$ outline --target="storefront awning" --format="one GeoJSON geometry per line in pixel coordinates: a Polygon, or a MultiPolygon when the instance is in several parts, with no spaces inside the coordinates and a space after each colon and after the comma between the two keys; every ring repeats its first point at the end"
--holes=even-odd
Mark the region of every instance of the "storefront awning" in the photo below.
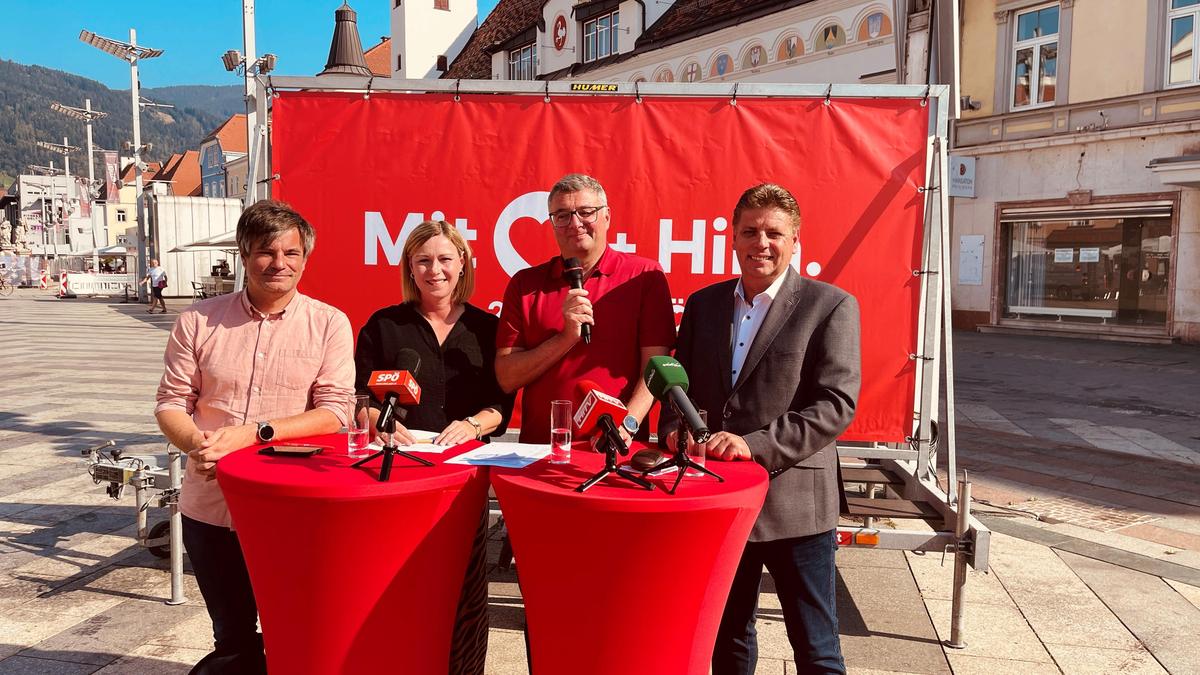
{"type": "Polygon", "coordinates": [[[1001,211],[1000,222],[1062,221],[1083,220],[1106,218],[1170,218],[1173,205],[1171,201],[1160,200],[1156,201],[1132,202],[1113,204],[1093,204],[1077,206],[1073,205],[1049,207],[1006,208],[1001,211]]]}
{"type": "Polygon", "coordinates": [[[1147,166],[1166,185],[1182,186],[1192,188],[1200,188],[1200,155],[1193,154],[1173,157],[1157,158],[1152,160],[1147,166]]]}

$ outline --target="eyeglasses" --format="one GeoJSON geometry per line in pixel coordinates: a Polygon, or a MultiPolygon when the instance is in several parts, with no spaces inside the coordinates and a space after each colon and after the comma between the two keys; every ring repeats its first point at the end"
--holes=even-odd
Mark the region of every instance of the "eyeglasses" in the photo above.
{"type": "Polygon", "coordinates": [[[560,229],[564,229],[570,226],[573,221],[573,217],[578,217],[579,221],[584,224],[591,224],[598,218],[599,212],[603,209],[608,208],[607,205],[580,207],[574,210],[561,210],[549,214],[553,227],[560,229]]]}

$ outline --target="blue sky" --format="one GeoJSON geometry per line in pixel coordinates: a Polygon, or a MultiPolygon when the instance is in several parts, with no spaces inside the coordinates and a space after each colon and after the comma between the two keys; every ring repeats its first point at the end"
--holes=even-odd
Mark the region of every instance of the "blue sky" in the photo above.
{"type": "MultiPolygon", "coordinates": [[[[136,28],[138,43],[165,51],[161,57],[142,63],[141,85],[149,87],[189,84],[238,84],[240,79],[224,70],[219,57],[226,49],[242,49],[241,0],[162,0],[137,3],[94,3],[81,0],[10,0],[5,3],[4,16],[13,21],[0,39],[0,58],[62,70],[100,81],[114,90],[129,88],[129,68],[121,61],[77,40],[81,29],[126,42],[130,28],[136,28]]],[[[258,54],[273,53],[279,57],[277,73],[291,75],[312,75],[324,68],[334,24],[334,12],[342,0],[260,0],[255,3],[258,54]]],[[[358,28],[365,49],[390,33],[390,0],[350,0],[358,15],[358,28]]],[[[495,4],[497,0],[479,0],[480,21],[495,4]]]]}

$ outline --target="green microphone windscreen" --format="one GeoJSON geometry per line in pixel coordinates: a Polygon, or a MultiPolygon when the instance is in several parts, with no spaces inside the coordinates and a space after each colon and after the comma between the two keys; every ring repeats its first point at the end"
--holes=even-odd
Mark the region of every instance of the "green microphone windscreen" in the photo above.
{"type": "Polygon", "coordinates": [[[654,356],[649,359],[644,374],[644,379],[651,394],[656,400],[664,398],[668,389],[677,386],[686,393],[689,385],[688,375],[678,360],[669,356],[654,356]]]}

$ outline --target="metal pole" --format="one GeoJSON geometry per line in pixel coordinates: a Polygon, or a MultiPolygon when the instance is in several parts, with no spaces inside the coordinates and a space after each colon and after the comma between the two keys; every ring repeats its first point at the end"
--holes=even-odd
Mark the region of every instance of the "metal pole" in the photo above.
{"type": "Polygon", "coordinates": [[[87,173],[90,187],[94,181],[93,152],[93,144],[91,106],[91,99],[85,99],[85,109],[87,112],[85,125],[86,129],[87,151],[87,173]]]}
{"type": "Polygon", "coordinates": [[[69,152],[69,144],[68,137],[64,136],[63,141],[64,151],[63,149],[65,175],[69,178],[71,173],[70,171],[69,152]]]}
{"type": "MultiPolygon", "coordinates": [[[[133,155],[135,170],[135,190],[137,226],[137,282],[141,281],[147,273],[148,268],[147,237],[147,227],[143,192],[144,182],[142,169],[139,92],[138,59],[132,51],[129,59],[131,70],[131,94],[133,129],[133,155]]],[[[149,289],[138,283],[137,288],[139,301],[147,302],[149,289]]],[[[130,44],[136,48],[136,29],[130,28],[130,44]]]]}
{"type": "Polygon", "coordinates": [[[169,451],[168,475],[171,488],[171,498],[169,504],[170,565],[171,577],[171,597],[166,604],[171,605],[178,605],[186,602],[183,589],[183,561],[182,518],[178,503],[181,486],[182,462],[182,454],[180,450],[172,447],[169,451]]]}
{"type": "Polygon", "coordinates": [[[257,177],[256,166],[260,158],[258,150],[257,109],[257,95],[254,77],[257,62],[255,39],[254,0],[242,0],[243,15],[244,93],[246,114],[247,158],[246,189],[243,202],[245,208],[257,202],[257,177]]]}
{"type": "MultiPolygon", "coordinates": [[[[95,184],[94,174],[92,120],[91,99],[85,99],[85,121],[87,152],[87,172],[88,178],[87,196],[90,201],[95,184]]],[[[93,257],[93,271],[98,274],[100,270],[98,251],[98,240],[96,230],[97,215],[93,212],[91,216],[91,228],[93,257]]],[[[93,208],[95,203],[93,199],[93,208]]]]}
{"type": "Polygon", "coordinates": [[[951,635],[945,646],[956,649],[961,649],[967,646],[963,639],[963,633],[965,594],[968,560],[967,551],[962,549],[967,542],[967,534],[970,522],[971,484],[964,474],[964,478],[958,484],[958,507],[955,531],[956,535],[955,542],[957,547],[954,554],[954,576],[952,600],[951,635]]]}

